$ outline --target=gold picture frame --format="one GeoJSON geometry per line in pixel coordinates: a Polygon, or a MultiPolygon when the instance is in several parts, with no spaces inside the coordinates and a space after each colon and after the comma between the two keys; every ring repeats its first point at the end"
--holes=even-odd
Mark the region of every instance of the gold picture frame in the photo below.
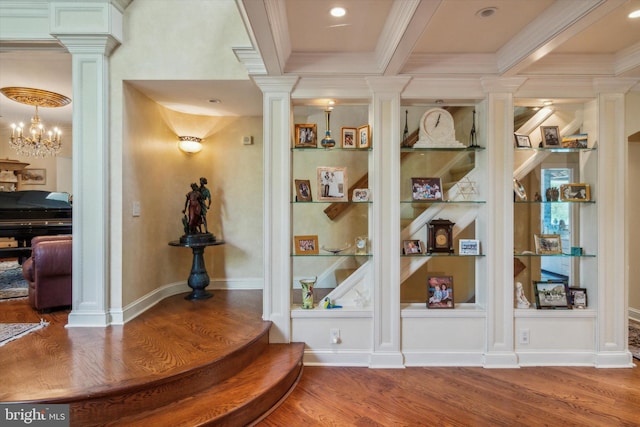
{"type": "Polygon", "coordinates": [[[357,129],[357,148],[362,149],[367,149],[371,147],[371,137],[370,128],[368,124],[367,125],[359,126],[357,129]]]}
{"type": "Polygon", "coordinates": [[[335,202],[344,202],[348,201],[349,190],[347,172],[347,167],[317,167],[317,175],[318,195],[317,199],[320,201],[335,202]]]}
{"type": "Polygon", "coordinates": [[[296,255],[315,255],[319,254],[318,237],[317,235],[301,235],[297,236],[294,236],[294,251],[296,255]]]}
{"type": "Polygon", "coordinates": [[[560,201],[579,202],[583,202],[590,201],[591,199],[590,185],[585,183],[572,183],[568,184],[562,184],[560,187],[560,201]]]}
{"type": "Polygon", "coordinates": [[[561,139],[560,135],[559,126],[540,126],[542,137],[542,146],[545,148],[561,148],[561,139]]]}
{"type": "Polygon", "coordinates": [[[317,148],[317,124],[295,124],[295,144],[294,144],[296,148],[317,148]]]}
{"type": "Polygon", "coordinates": [[[341,127],[341,142],[342,148],[347,149],[356,149],[357,147],[356,141],[358,133],[358,129],[354,127],[341,127]]]}
{"type": "Polygon", "coordinates": [[[294,182],[295,182],[296,200],[298,202],[312,202],[312,194],[310,180],[305,180],[295,179],[294,182]]]}
{"type": "Polygon", "coordinates": [[[547,255],[562,254],[562,250],[561,237],[559,234],[537,234],[534,236],[535,242],[535,250],[536,254],[547,255]]]}

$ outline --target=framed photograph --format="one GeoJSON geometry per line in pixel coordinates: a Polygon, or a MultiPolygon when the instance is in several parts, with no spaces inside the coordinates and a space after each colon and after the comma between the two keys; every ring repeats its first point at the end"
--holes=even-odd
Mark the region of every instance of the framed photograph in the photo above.
{"type": "Polygon", "coordinates": [[[442,201],[442,187],[440,178],[430,177],[417,177],[411,178],[412,184],[412,200],[417,201],[442,201]]]}
{"type": "Polygon", "coordinates": [[[569,289],[570,301],[572,308],[577,309],[582,309],[586,308],[588,304],[587,301],[587,288],[580,288],[570,287],[569,289]]]}
{"type": "Polygon", "coordinates": [[[352,149],[356,149],[356,137],[358,132],[357,128],[347,127],[341,127],[341,136],[342,148],[352,149]]]}
{"type": "Polygon", "coordinates": [[[343,167],[318,167],[317,170],[318,196],[318,201],[330,201],[328,202],[348,201],[348,193],[347,168],[343,167]]]}
{"type": "Polygon", "coordinates": [[[370,198],[370,190],[368,189],[354,189],[353,192],[352,197],[352,201],[357,202],[368,202],[370,198]]]}
{"type": "Polygon", "coordinates": [[[427,291],[428,297],[426,304],[428,308],[454,308],[453,291],[453,276],[429,276],[427,283],[427,291]]]}
{"type": "Polygon", "coordinates": [[[519,148],[532,148],[531,142],[529,136],[527,135],[514,133],[515,143],[516,147],[519,148]]]}
{"type": "Polygon", "coordinates": [[[310,255],[319,254],[318,239],[318,235],[303,235],[299,236],[294,236],[294,247],[296,255],[310,255]]]}
{"type": "Polygon", "coordinates": [[[546,148],[561,148],[560,141],[561,141],[560,137],[559,126],[541,126],[542,142],[542,146],[546,148]]]}
{"type": "Polygon", "coordinates": [[[21,172],[21,183],[31,185],[46,185],[46,169],[23,169],[21,172]]]}
{"type": "Polygon", "coordinates": [[[302,148],[306,147],[310,147],[317,148],[317,124],[295,124],[295,147],[302,148]]]}
{"type": "Polygon", "coordinates": [[[536,305],[538,309],[566,309],[571,307],[568,284],[563,280],[550,280],[546,281],[533,281],[536,301],[536,305]]]}
{"type": "Polygon", "coordinates": [[[309,180],[302,180],[296,179],[295,181],[296,201],[301,202],[311,202],[312,200],[311,186],[309,180]]]}
{"type": "Polygon", "coordinates": [[[479,240],[471,239],[459,239],[459,255],[480,255],[480,245],[479,240]]]}
{"type": "Polygon", "coordinates": [[[562,254],[561,239],[559,234],[544,234],[540,235],[535,235],[535,250],[536,254],[541,254],[545,255],[554,254],[562,254]]]}
{"type": "Polygon", "coordinates": [[[422,244],[420,240],[404,240],[403,243],[403,253],[406,255],[419,255],[424,253],[423,249],[422,244]]]}
{"type": "Polygon", "coordinates": [[[590,184],[580,183],[573,183],[569,184],[562,184],[560,187],[560,201],[573,201],[582,202],[591,200],[590,188],[590,184]]]}
{"type": "Polygon", "coordinates": [[[358,135],[357,144],[357,148],[371,148],[371,140],[370,129],[369,125],[364,125],[357,128],[357,137],[358,135]]]}
{"type": "Polygon", "coordinates": [[[573,135],[569,135],[562,138],[562,148],[588,148],[588,134],[575,134],[573,135]]]}

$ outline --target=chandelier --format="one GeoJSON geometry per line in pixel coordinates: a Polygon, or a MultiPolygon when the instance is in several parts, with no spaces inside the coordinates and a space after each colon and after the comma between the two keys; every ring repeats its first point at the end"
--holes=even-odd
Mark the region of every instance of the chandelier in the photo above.
{"type": "Polygon", "coordinates": [[[38,107],[45,107],[52,108],[64,106],[70,103],[70,99],[62,95],[44,90],[31,88],[17,87],[6,87],[0,89],[0,92],[10,99],[20,103],[35,106],[35,115],[31,118],[29,128],[26,129],[24,123],[12,124],[9,145],[21,155],[38,157],[55,156],[60,152],[62,145],[62,133],[57,127],[52,130],[47,131],[41,122],[38,113],[38,107]]]}

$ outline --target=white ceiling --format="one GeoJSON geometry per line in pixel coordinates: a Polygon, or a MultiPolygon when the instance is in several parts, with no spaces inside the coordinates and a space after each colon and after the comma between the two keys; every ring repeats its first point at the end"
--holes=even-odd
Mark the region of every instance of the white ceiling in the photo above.
{"type": "MultiPolygon", "coordinates": [[[[584,77],[623,77],[640,78],[640,19],[631,20],[626,16],[631,10],[640,9],[640,0],[236,0],[258,51],[262,53],[265,68],[268,75],[331,76],[387,75],[436,76],[544,76],[577,75],[584,77]],[[334,18],[329,15],[330,7],[342,5],[347,9],[346,17],[334,18]],[[497,9],[494,15],[484,18],[477,13],[488,6],[497,9]]],[[[136,81],[131,83],[156,101],[175,110],[203,115],[262,115],[261,93],[251,81],[136,81]],[[221,99],[219,104],[209,103],[210,98],[221,99]]],[[[0,86],[29,86],[54,91],[73,98],[71,83],[71,56],[61,51],[30,51],[0,42],[0,86]]],[[[0,97],[0,126],[32,116],[33,108],[0,97]]],[[[46,124],[63,124],[71,121],[71,106],[42,110],[41,115],[46,124]]]]}

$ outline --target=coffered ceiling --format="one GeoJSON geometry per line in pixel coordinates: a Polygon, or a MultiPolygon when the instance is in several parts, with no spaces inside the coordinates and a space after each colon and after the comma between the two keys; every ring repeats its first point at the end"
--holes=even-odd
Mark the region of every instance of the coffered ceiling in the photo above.
{"type": "MultiPolygon", "coordinates": [[[[253,72],[275,76],[296,75],[304,77],[369,76],[456,77],[517,76],[526,78],[539,77],[577,76],[581,78],[612,77],[640,79],[640,19],[627,18],[631,11],[640,9],[640,0],[235,0],[252,42],[261,59],[253,72]],[[345,7],[346,15],[338,19],[328,13],[333,6],[345,7]]],[[[136,86],[153,99],[172,108],[196,114],[225,115],[253,115],[260,112],[260,92],[250,80],[235,83],[210,81],[164,81],[135,81],[136,86]],[[245,102],[225,103],[224,98],[242,89],[245,102]],[[223,100],[221,104],[202,104],[202,93],[212,94],[223,100]]],[[[17,46],[0,40],[0,86],[32,86],[58,92],[71,97],[71,55],[60,50],[26,50],[30,46],[17,46]],[[51,65],[47,67],[36,66],[45,62],[51,65]]],[[[0,97],[0,127],[15,117],[25,117],[32,109],[0,97]]],[[[71,109],[69,105],[46,114],[56,114],[54,122],[70,121],[71,109]]]]}

